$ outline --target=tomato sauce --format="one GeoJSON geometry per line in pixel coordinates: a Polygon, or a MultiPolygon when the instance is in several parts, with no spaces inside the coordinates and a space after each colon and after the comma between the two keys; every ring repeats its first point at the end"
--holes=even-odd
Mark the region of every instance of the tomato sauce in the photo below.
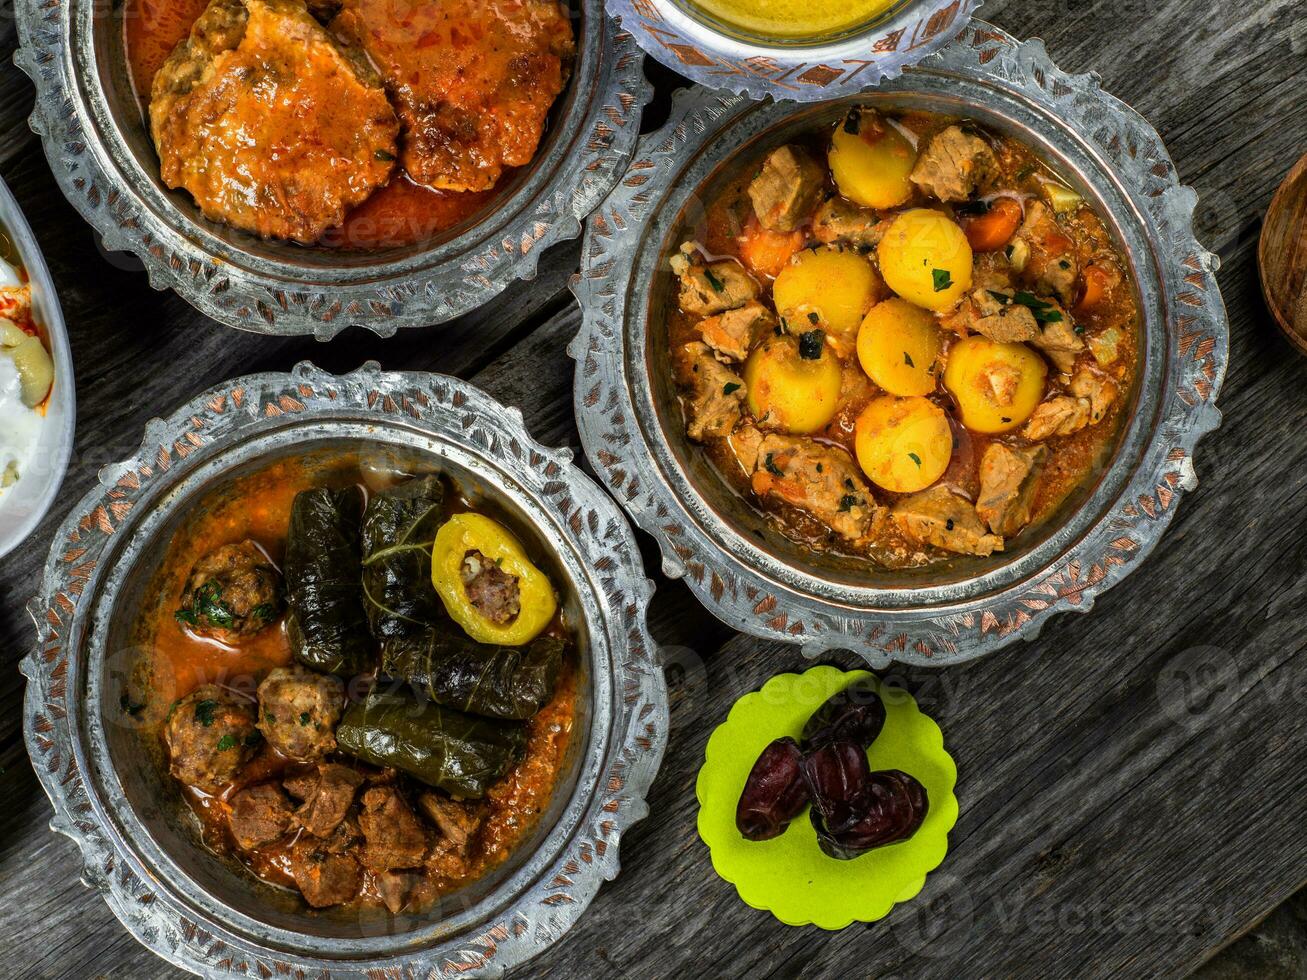
{"type": "MultiPolygon", "coordinates": [[[[496,187],[488,191],[464,192],[441,190],[414,183],[399,166],[390,182],[348,213],[342,226],[331,231],[318,244],[323,247],[367,251],[408,246],[427,241],[465,222],[482,212],[512,180],[513,172],[507,169],[496,187]]],[[[126,0],[123,10],[124,42],[130,77],[144,114],[148,114],[148,103],[154,77],[176,45],[187,37],[193,24],[208,4],[208,0],[126,0]]]]}

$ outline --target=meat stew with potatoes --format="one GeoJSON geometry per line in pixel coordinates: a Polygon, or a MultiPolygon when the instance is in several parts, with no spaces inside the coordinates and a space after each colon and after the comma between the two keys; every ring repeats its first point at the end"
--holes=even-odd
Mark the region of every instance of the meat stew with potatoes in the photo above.
{"type": "Polygon", "coordinates": [[[988,556],[1014,546],[1090,479],[1112,451],[1136,376],[1139,311],[1128,264],[1093,206],[1017,140],[968,121],[922,112],[882,112],[864,106],[826,130],[772,149],[757,164],[726,179],[708,201],[704,222],[670,259],[676,291],[668,324],[671,358],[688,437],[702,446],[721,474],[786,536],[802,545],[896,569],[926,566],[959,555],[988,556]]]}

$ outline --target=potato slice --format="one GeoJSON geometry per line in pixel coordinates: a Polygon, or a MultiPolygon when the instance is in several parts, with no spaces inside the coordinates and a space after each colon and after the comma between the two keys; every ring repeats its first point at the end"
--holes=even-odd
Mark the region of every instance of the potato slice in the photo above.
{"type": "Polygon", "coordinates": [[[953,308],[970,288],[973,274],[973,252],[961,227],[943,213],[928,209],[911,209],[898,215],[892,222],[878,246],[880,270],[888,287],[907,301],[933,311],[945,311],[953,308]]]}
{"type": "Polygon", "coordinates": [[[826,344],[822,330],[812,330],[796,338],[787,334],[770,337],[754,349],[745,365],[743,376],[747,389],[747,406],[761,427],[794,434],[805,434],[817,431],[829,423],[839,406],[842,377],[840,363],[826,344]]]}
{"type": "Polygon", "coordinates": [[[929,313],[896,296],[877,304],[865,317],[859,331],[857,346],[859,360],[864,370],[875,383],[889,393],[902,396],[919,396],[928,394],[936,388],[936,379],[933,369],[942,347],[941,336],[934,319],[929,313]]]}
{"type": "Polygon", "coordinates": [[[992,434],[1014,430],[1029,418],[1043,398],[1048,368],[1044,359],[1022,343],[996,343],[982,336],[975,335],[955,343],[949,352],[944,374],[944,384],[957,400],[963,425],[972,431],[992,434]]]}
{"type": "Polygon", "coordinates": [[[947,468],[952,455],[953,435],[944,410],[924,397],[899,397],[888,395],[873,400],[855,422],[855,448],[859,464],[871,481],[890,492],[911,493],[924,489],[939,480],[947,468]]]}
{"type": "Polygon", "coordinates": [[[841,195],[862,206],[884,209],[899,206],[908,200],[914,189],[909,177],[917,159],[917,152],[903,135],[874,110],[853,110],[834,131],[827,160],[841,195]]]}

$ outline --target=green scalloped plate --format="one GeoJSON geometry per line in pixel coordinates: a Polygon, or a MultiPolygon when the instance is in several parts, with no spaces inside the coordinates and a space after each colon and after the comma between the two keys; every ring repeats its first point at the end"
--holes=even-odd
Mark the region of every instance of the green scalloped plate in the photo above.
{"type": "Polygon", "coordinates": [[[806,811],[781,836],[765,842],[747,842],[735,827],[735,810],[747,776],[763,747],[783,735],[798,737],[809,715],[832,694],[870,672],[819,666],[800,674],[775,675],[758,691],[740,698],[710,738],[696,784],[699,803],[698,834],[709,848],[715,872],[734,885],[745,904],[770,913],[788,926],[814,925],[827,930],[840,930],[855,921],[870,922],[884,917],[895,904],[912,899],[924,888],[926,875],[941,864],[948,849],[948,835],[957,820],[956,765],[944,748],[941,730],[903,689],[879,685],[888,712],[884,729],[868,752],[872,770],[899,769],[916,777],[927,788],[929,811],[917,833],[906,841],[873,850],[853,860],[839,861],[822,854],[806,811]]]}

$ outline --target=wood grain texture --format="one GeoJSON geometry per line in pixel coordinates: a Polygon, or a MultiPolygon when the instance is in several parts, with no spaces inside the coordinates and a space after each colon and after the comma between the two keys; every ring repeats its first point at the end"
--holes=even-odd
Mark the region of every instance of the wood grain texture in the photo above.
{"type": "MultiPolygon", "coordinates": [[[[1307,365],[1280,336],[1261,301],[1254,259],[1257,229],[1273,188],[1307,146],[1307,117],[1295,110],[1307,85],[1307,29],[1298,0],[1216,5],[1200,0],[1053,2],[989,0],[983,14],[1017,36],[1042,36],[1062,68],[1101,73],[1105,89],[1131,103],[1163,133],[1183,179],[1199,190],[1199,237],[1225,260],[1219,279],[1232,321],[1231,365],[1220,405],[1227,420],[1196,455],[1200,484],[1147,564],[1087,615],[1057,618],[1039,638],[962,669],[898,675],[940,724],[959,764],[961,813],[948,860],[920,897],[876,924],[833,933],[784,927],[738,901],[731,886],[717,878],[695,833],[694,781],[707,738],[734,700],[777,672],[805,667],[796,650],[732,635],[701,611],[683,586],[660,579],[650,623],[670,662],[672,729],[668,755],[650,798],[651,816],[623,838],[623,869],[568,938],[518,973],[542,977],[1179,976],[1188,973],[1307,881],[1307,475],[1298,461],[1307,429],[1307,365]]],[[[32,99],[26,80],[4,59],[0,85],[0,170],[26,208],[62,291],[78,369],[79,437],[64,495],[70,506],[90,485],[99,466],[134,449],[146,420],[223,378],[256,370],[284,370],[306,357],[339,372],[373,357],[389,368],[433,368],[472,377],[497,398],[520,405],[535,437],[577,447],[566,346],[578,318],[563,287],[576,262],[576,244],[548,253],[538,278],[456,324],[381,341],[354,331],[328,345],[242,336],[209,323],[172,295],[156,293],[117,256],[106,256],[57,190],[24,120],[32,99]]],[[[0,794],[8,805],[0,810],[0,948],[23,952],[0,960],[0,976],[152,978],[181,975],[131,940],[97,895],[80,885],[74,845],[48,831],[49,807],[30,769],[18,732],[22,683],[15,666],[33,636],[21,605],[34,592],[57,512],[0,570],[0,794]]],[[[648,114],[651,125],[665,113],[669,76],[658,72],[662,97],[648,114]]],[[[647,568],[658,568],[656,550],[642,537],[647,568]]]]}

